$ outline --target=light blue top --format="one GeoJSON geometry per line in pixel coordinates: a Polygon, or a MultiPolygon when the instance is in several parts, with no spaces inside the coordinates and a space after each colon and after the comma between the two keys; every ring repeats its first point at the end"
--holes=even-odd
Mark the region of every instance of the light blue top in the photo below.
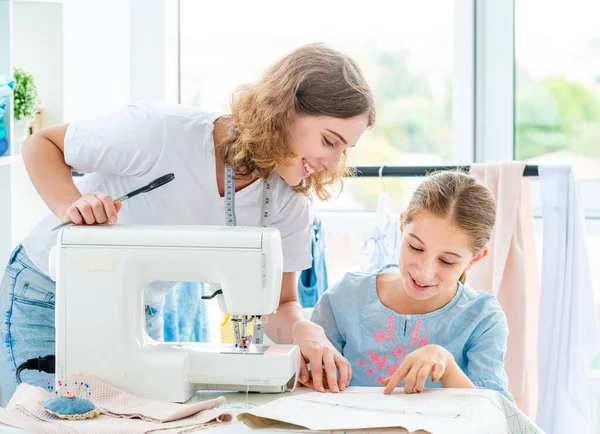
{"type": "MultiPolygon", "coordinates": [[[[477,387],[496,390],[514,402],[508,390],[508,380],[504,367],[508,330],[506,318],[496,298],[487,292],[474,290],[459,283],[457,293],[447,305],[438,310],[426,314],[406,315],[396,313],[382,304],[376,292],[376,278],[378,273],[358,273],[347,273],[343,279],[328,289],[315,306],[311,319],[323,327],[332,344],[348,359],[352,366],[351,386],[378,386],[384,378],[393,374],[406,355],[427,344],[437,344],[448,350],[454,357],[458,365],[477,387]]],[[[430,376],[426,383],[426,388],[441,387],[440,382],[432,383],[430,376]]]]}

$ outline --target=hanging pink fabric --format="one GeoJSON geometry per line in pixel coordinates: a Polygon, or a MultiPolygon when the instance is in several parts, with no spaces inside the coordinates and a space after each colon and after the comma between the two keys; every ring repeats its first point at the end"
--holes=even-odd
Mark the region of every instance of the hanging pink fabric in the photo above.
{"type": "Polygon", "coordinates": [[[489,247],[488,255],[467,273],[467,284],[475,289],[486,290],[497,297],[506,315],[510,334],[508,338],[508,344],[505,367],[509,380],[509,389],[521,410],[535,420],[538,398],[537,369],[537,345],[539,296],[540,292],[538,267],[536,257],[533,221],[528,178],[523,177],[524,162],[504,162],[499,163],[473,164],[470,173],[491,191],[496,201],[496,224],[489,247]]]}

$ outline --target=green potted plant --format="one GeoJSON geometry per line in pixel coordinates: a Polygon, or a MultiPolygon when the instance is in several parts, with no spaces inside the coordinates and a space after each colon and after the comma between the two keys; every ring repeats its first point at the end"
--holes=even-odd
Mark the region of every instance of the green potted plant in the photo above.
{"type": "Polygon", "coordinates": [[[37,111],[39,103],[39,98],[38,89],[35,83],[33,76],[20,68],[14,68],[15,85],[13,94],[14,96],[14,117],[15,119],[13,137],[14,141],[13,153],[18,152],[21,145],[28,135],[28,128],[37,111]]]}

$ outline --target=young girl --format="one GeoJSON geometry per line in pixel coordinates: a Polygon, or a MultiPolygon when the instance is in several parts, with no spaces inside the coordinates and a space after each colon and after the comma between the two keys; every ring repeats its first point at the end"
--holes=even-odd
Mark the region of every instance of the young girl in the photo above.
{"type": "MultiPolygon", "coordinates": [[[[339,282],[325,292],[313,311],[312,320],[323,327],[328,338],[352,365],[352,379],[349,385],[362,386],[385,385],[384,393],[389,394],[403,380],[405,393],[420,392],[426,387],[484,388],[496,390],[512,400],[504,367],[508,330],[505,316],[496,298],[488,293],[474,290],[464,285],[467,271],[487,254],[486,245],[490,239],[495,220],[495,203],[489,191],[467,174],[456,172],[441,172],[428,177],[415,191],[405,213],[401,215],[401,237],[399,266],[383,274],[388,266],[376,273],[349,273],[339,282]]],[[[325,369],[327,381],[335,383],[335,372],[325,369]]]]}

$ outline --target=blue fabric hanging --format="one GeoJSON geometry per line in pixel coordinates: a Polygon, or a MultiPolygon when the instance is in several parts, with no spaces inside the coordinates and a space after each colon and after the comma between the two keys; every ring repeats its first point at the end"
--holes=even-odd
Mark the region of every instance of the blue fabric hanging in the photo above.
{"type": "Polygon", "coordinates": [[[311,245],[312,255],[312,263],[311,268],[301,271],[298,282],[298,290],[300,302],[303,308],[309,308],[314,307],[317,301],[328,287],[327,271],[326,267],[325,252],[326,249],[325,240],[322,230],[322,224],[321,220],[315,217],[312,226],[312,241],[311,245]]]}
{"type": "Polygon", "coordinates": [[[15,84],[14,79],[6,77],[0,77],[0,156],[4,154],[8,150],[9,146],[7,134],[8,132],[5,126],[4,114],[13,91],[15,84]]]}
{"type": "Polygon", "coordinates": [[[170,290],[166,297],[163,310],[164,330],[164,342],[210,342],[210,332],[207,315],[207,301],[200,298],[204,292],[206,285],[200,282],[178,282],[176,286],[170,290]]]}

